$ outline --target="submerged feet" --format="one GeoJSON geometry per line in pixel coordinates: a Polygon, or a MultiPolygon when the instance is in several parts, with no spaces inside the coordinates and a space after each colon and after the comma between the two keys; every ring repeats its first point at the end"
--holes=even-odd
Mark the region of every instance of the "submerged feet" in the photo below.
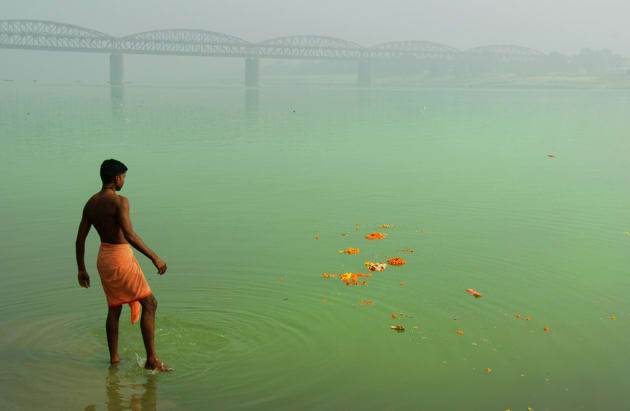
{"type": "Polygon", "coordinates": [[[156,358],[152,359],[147,359],[144,368],[149,370],[153,370],[161,372],[169,372],[176,371],[173,369],[168,367],[167,365],[160,361],[156,358]]]}

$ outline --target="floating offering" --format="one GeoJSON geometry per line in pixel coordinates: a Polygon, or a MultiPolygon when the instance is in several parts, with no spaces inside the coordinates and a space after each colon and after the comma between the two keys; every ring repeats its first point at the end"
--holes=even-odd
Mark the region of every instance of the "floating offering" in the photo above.
{"type": "Polygon", "coordinates": [[[524,319],[527,321],[529,321],[532,320],[528,317],[524,319]]]}
{"type": "Polygon", "coordinates": [[[616,318],[613,314],[612,316],[608,317],[612,320],[616,319],[616,318]]]}
{"type": "Polygon", "coordinates": [[[397,317],[396,313],[393,313],[392,315],[392,319],[393,317],[394,319],[397,317]]]}
{"type": "Polygon", "coordinates": [[[543,329],[544,331],[548,331],[550,329],[548,327],[544,327],[543,329]]]}
{"type": "Polygon", "coordinates": [[[459,335],[463,335],[463,331],[462,330],[458,330],[457,333],[459,335]]]}
{"type": "Polygon", "coordinates": [[[325,299],[324,297],[322,301],[324,302],[322,303],[324,303],[328,302],[327,301],[326,297],[325,299]]]}
{"type": "Polygon", "coordinates": [[[412,249],[402,249],[397,251],[402,252],[407,252],[412,253],[415,251],[412,249]]]}
{"type": "Polygon", "coordinates": [[[382,233],[378,232],[374,232],[366,235],[365,238],[370,240],[383,239],[387,236],[386,235],[382,233]]]}
{"type": "Polygon", "coordinates": [[[360,249],[358,248],[348,248],[345,250],[339,250],[338,253],[356,254],[360,253],[360,249]]]}
{"type": "Polygon", "coordinates": [[[348,285],[365,285],[368,283],[365,281],[359,281],[359,277],[370,277],[373,275],[371,274],[349,273],[350,272],[342,274],[330,273],[332,274],[322,273],[323,277],[328,278],[332,278],[336,277],[348,285]]]}
{"type": "Polygon", "coordinates": [[[281,281],[284,279],[281,277],[279,277],[278,280],[281,281]]]}
{"type": "Polygon", "coordinates": [[[340,233],[342,234],[340,235],[345,237],[349,235],[348,233],[340,233]]]}
{"type": "Polygon", "coordinates": [[[490,368],[486,368],[486,370],[484,370],[488,373],[491,373],[492,371],[492,369],[490,368]]]}
{"type": "Polygon", "coordinates": [[[478,298],[482,297],[482,294],[473,289],[466,289],[466,292],[470,293],[472,295],[476,298],[478,298]]]}
{"type": "Polygon", "coordinates": [[[315,236],[315,240],[319,240],[319,236],[315,236]]]}
{"type": "Polygon", "coordinates": [[[555,158],[556,156],[553,154],[548,154],[547,157],[551,158],[555,158]]]}
{"type": "Polygon", "coordinates": [[[400,282],[400,284],[402,287],[405,283],[404,282],[400,282]]]}
{"type": "Polygon", "coordinates": [[[371,300],[363,300],[357,305],[361,306],[368,305],[372,305],[375,303],[371,300]]]}
{"type": "Polygon", "coordinates": [[[392,329],[398,331],[404,331],[405,329],[405,327],[401,325],[393,325],[389,327],[392,329]]]}
{"type": "Polygon", "coordinates": [[[368,267],[369,270],[371,271],[375,271],[382,272],[386,268],[387,264],[381,263],[379,264],[373,264],[368,267]]]}
{"type": "Polygon", "coordinates": [[[399,257],[395,257],[388,260],[388,264],[393,265],[402,265],[406,264],[406,261],[403,259],[399,257]]]}
{"type": "Polygon", "coordinates": [[[519,318],[522,316],[520,314],[515,314],[517,315],[514,317],[519,318]]]}
{"type": "Polygon", "coordinates": [[[390,225],[384,224],[379,227],[385,229],[389,228],[392,228],[393,226],[394,225],[390,225]]]}

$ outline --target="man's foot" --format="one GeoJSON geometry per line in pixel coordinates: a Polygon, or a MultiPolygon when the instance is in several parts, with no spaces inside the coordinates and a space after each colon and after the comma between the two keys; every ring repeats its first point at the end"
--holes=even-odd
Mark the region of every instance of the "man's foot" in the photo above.
{"type": "Polygon", "coordinates": [[[120,357],[118,355],[114,355],[116,356],[110,358],[110,364],[116,364],[120,363],[120,357]]]}
{"type": "Polygon", "coordinates": [[[158,371],[161,372],[170,372],[175,371],[174,369],[170,368],[165,364],[157,359],[153,359],[155,360],[147,360],[144,367],[145,369],[158,371]]]}

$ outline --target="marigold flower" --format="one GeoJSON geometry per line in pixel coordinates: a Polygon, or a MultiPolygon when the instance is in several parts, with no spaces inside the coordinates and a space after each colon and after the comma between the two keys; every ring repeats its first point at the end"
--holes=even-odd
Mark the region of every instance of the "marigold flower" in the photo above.
{"type": "Polygon", "coordinates": [[[388,260],[388,264],[393,265],[402,265],[406,264],[406,261],[403,259],[399,257],[395,257],[388,260]]]}
{"type": "Polygon", "coordinates": [[[365,238],[370,240],[381,239],[385,238],[386,235],[382,233],[378,232],[374,232],[366,235],[365,238]]]}

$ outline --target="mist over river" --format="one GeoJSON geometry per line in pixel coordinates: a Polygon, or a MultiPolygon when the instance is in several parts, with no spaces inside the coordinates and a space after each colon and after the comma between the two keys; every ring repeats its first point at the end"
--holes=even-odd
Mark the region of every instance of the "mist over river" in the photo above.
{"type": "Polygon", "coordinates": [[[0,85],[0,173],[3,177],[0,294],[0,408],[4,410],[241,409],[298,410],[617,410],[630,408],[627,379],[630,338],[630,192],[628,188],[630,97],[629,90],[435,89],[312,87],[164,87],[130,86],[112,96],[107,86],[6,83],[0,85]],[[78,287],[74,243],[83,205],[100,188],[99,165],[106,158],[117,158],[129,167],[122,195],[129,197],[134,230],[168,265],[168,272],[160,277],[149,260],[135,252],[158,302],[155,339],[159,356],[177,372],[155,375],[142,369],[143,346],[139,326],[129,325],[129,308],[123,307],[119,344],[122,363],[110,369],[105,334],[107,306],[95,265],[99,239],[93,228],[86,245],[86,262],[93,285],[88,289],[78,287]],[[371,273],[364,285],[348,285],[323,273],[371,273]],[[372,274],[363,263],[385,261],[398,256],[407,262],[372,274]],[[372,231],[387,234],[381,241],[363,238],[372,231]],[[360,248],[358,255],[337,252],[348,248],[360,248]],[[484,297],[475,298],[464,290],[479,291],[484,297]]]}

